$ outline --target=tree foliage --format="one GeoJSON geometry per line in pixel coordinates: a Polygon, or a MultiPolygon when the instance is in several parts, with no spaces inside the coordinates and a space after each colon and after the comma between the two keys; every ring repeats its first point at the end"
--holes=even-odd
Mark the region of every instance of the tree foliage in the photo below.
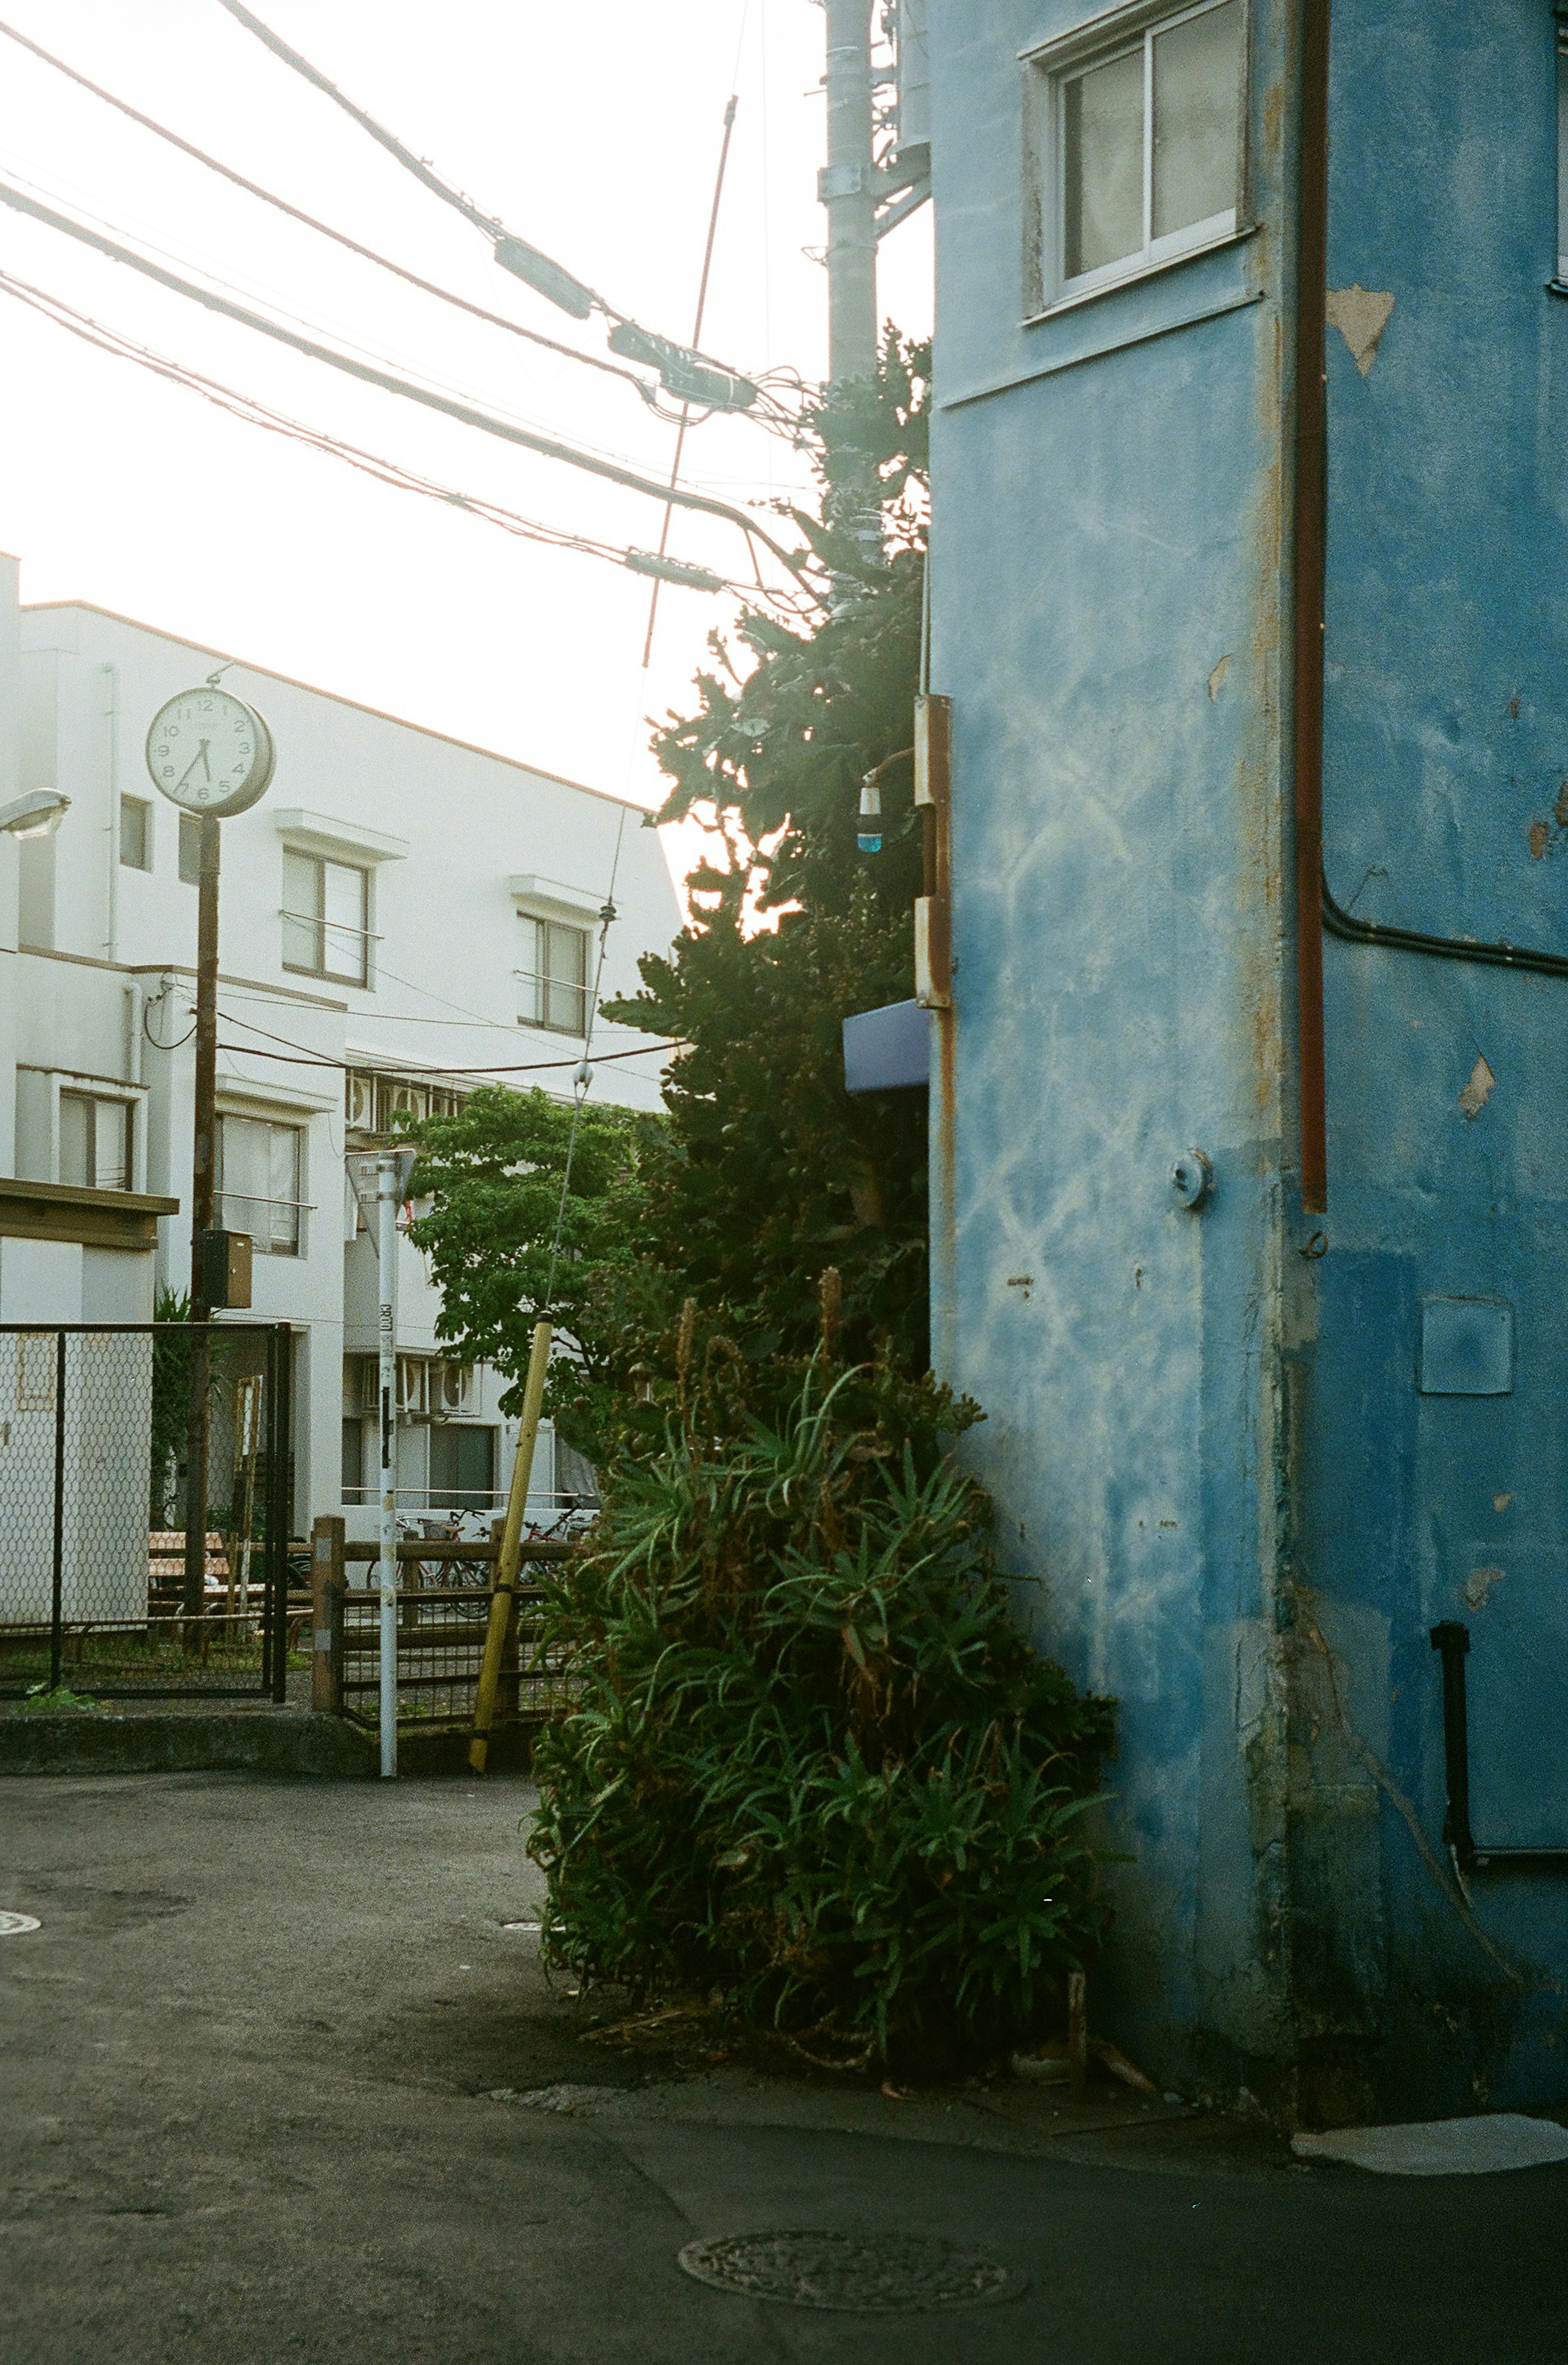
{"type": "Polygon", "coordinates": [[[721,1990],[731,2010],[842,2060],[994,2053],[1037,2030],[1104,1921],[1079,1822],[1109,1735],[1107,1704],[1082,1698],[1021,1636],[992,1555],[988,1498],[941,1451],[938,1431],[962,1426],[975,1409],[880,1365],[843,1366],[825,1351],[790,1365],[790,1394],[777,1420],[746,1412],[746,1367],[722,1334],[700,1332],[691,1307],[683,1325],[678,1379],[657,1452],[612,1468],[590,1555],[551,1586],[550,1642],[570,1648],[576,1700],[536,1747],[543,1802],[531,1849],[548,1875],[547,1952],[581,1978],[621,1981],[644,1993],[721,1990]]]}
{"type": "Polygon", "coordinates": [[[834,583],[831,610],[807,626],[756,613],[711,644],[716,665],[699,677],[696,711],[666,719],[654,744],[673,786],[661,818],[702,813],[722,831],[728,859],[705,863],[689,882],[697,916],[667,956],[643,959],[643,992],[611,1006],[610,1015],[688,1044],[668,1075],[669,1151],[648,1168],[647,1248],[704,1307],[724,1306],[736,1333],[758,1352],[809,1344],[813,1277],[830,1263],[843,1272],[846,1341],[862,1354],[885,1350],[913,1373],[926,1362],[926,1109],[916,1092],[849,1097],[843,1087],[842,1019],[913,993],[912,902],[921,890],[922,853],[909,756],[921,641],[928,353],[889,336],[877,380],[831,392],[812,420],[823,517],[798,517],[834,583]],[[861,856],[856,846],[861,780],[882,766],[883,852],[861,856]],[[864,510],[867,483],[875,487],[874,532],[864,510]]]}

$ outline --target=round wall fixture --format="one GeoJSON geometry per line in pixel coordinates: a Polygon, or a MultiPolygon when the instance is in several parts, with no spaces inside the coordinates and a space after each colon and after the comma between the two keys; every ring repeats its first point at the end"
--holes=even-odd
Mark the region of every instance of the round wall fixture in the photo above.
{"type": "Polygon", "coordinates": [[[0,1910],[0,1937],[28,1933],[39,1931],[41,1925],[37,1918],[18,1911],[0,1910]]]}
{"type": "Polygon", "coordinates": [[[1195,1211],[1204,1205],[1212,1194],[1215,1172],[1210,1160],[1200,1150],[1191,1148],[1176,1159],[1170,1173],[1170,1188],[1176,1202],[1187,1210],[1195,1211]]]}
{"type": "Polygon", "coordinates": [[[925,2236],[803,2232],[710,2238],[689,2243],[678,2255],[683,2271],[712,2288],[736,2295],[821,2309],[862,2313],[927,2313],[991,2304],[1015,2297],[1026,2287],[1026,2278],[1013,2269],[925,2236]]]}

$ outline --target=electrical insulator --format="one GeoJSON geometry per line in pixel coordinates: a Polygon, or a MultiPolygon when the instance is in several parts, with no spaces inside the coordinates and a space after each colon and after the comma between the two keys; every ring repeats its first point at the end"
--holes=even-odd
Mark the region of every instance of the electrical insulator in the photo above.
{"type": "Polygon", "coordinates": [[[880,853],[882,846],[880,789],[872,775],[868,775],[862,784],[859,804],[859,828],[857,837],[857,851],[868,855],[880,853]]]}

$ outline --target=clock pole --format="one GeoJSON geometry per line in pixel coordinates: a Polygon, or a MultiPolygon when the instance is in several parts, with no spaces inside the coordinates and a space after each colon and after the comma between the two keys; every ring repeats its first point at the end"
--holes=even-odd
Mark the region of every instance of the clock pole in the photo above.
{"type": "Polygon", "coordinates": [[[205,1326],[211,1317],[202,1247],[204,1235],[213,1228],[215,1211],[217,1013],[220,822],[206,812],[200,818],[191,1232],[189,1397],[187,1412],[185,1535],[182,1607],[188,1645],[197,1639],[205,1607],[209,1421],[210,1336],[205,1326]]]}

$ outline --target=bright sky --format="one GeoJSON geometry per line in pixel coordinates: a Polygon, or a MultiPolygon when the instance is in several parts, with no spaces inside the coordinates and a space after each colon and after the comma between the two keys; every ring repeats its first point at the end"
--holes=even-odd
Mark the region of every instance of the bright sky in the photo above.
{"type": "MultiPolygon", "coordinates": [[[[0,545],[21,556],[24,600],[83,599],[594,785],[654,803],[662,792],[638,717],[679,706],[729,600],[666,586],[651,674],[640,673],[649,584],[595,558],[544,549],[250,425],[45,321],[0,287],[0,545]]],[[[702,345],[747,373],[782,364],[815,379],[825,365],[824,219],[814,198],[823,139],[822,9],[811,0],[605,0],[593,7],[485,0],[252,0],[255,12],[478,204],[655,331],[689,339],[726,96],[740,103],[702,345]]],[[[456,314],[236,191],[0,39],[0,177],[268,310],[513,420],[665,476],[675,438],[626,386],[456,314]]],[[[603,353],[604,322],[577,323],[497,268],[485,240],[209,0],[0,0],[0,18],[249,177],[430,278],[563,342],[603,353]]],[[[0,208],[0,270],[299,420],[533,519],[624,546],[656,546],[656,505],[370,388],[207,312],[39,224],[0,208]]],[[[752,422],[716,419],[688,436],[687,481],[738,505],[786,493],[801,480],[798,455],[752,422]]],[[[879,309],[913,333],[931,324],[929,207],[885,242],[879,309]]],[[[677,513],[670,552],[738,574],[745,546],[729,527],[677,513]]]]}

